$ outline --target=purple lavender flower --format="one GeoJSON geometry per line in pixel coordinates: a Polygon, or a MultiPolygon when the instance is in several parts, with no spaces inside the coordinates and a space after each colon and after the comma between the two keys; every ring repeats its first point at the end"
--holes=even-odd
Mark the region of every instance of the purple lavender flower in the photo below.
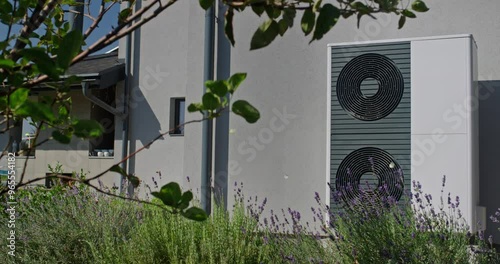
{"type": "Polygon", "coordinates": [[[499,223],[500,222],[498,218],[492,215],[491,214],[490,219],[493,223],[499,223]]]}

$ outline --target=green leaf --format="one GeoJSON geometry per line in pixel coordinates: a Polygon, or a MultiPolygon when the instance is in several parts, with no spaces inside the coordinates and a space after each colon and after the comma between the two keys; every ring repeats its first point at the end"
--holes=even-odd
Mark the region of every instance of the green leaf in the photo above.
{"type": "Polygon", "coordinates": [[[10,74],[8,74],[7,77],[7,83],[15,87],[19,87],[22,86],[25,80],[25,73],[23,72],[17,71],[10,74]]]}
{"type": "Polygon", "coordinates": [[[56,119],[54,114],[52,110],[48,105],[43,102],[35,102],[27,100],[15,110],[15,114],[21,117],[31,117],[34,122],[43,121],[52,122],[56,119]]]}
{"type": "Polygon", "coordinates": [[[68,118],[69,114],[69,110],[67,106],[65,105],[59,105],[59,112],[58,110],[59,117],[64,119],[68,118]]]}
{"type": "Polygon", "coordinates": [[[412,4],[411,6],[414,11],[419,12],[425,12],[429,10],[429,9],[423,1],[419,0],[415,0],[412,4]]]}
{"type": "Polygon", "coordinates": [[[278,22],[279,28],[279,32],[280,36],[283,36],[287,30],[288,28],[288,22],[286,20],[282,19],[278,22]]]}
{"type": "Polygon", "coordinates": [[[406,21],[406,16],[401,16],[398,23],[398,29],[401,29],[404,25],[406,21]]]}
{"type": "Polygon", "coordinates": [[[162,187],[159,192],[152,192],[151,194],[162,201],[165,205],[175,207],[178,205],[181,200],[182,196],[182,193],[179,184],[178,184],[174,182],[170,182],[162,187]]]}
{"type": "Polygon", "coordinates": [[[233,22],[234,13],[233,9],[229,8],[226,12],[225,17],[225,23],[224,28],[225,34],[228,39],[233,47],[234,47],[235,43],[234,37],[233,22]]]}
{"type": "Polygon", "coordinates": [[[262,48],[268,46],[276,37],[279,33],[279,26],[277,22],[273,20],[268,20],[261,25],[254,34],[251,41],[251,45],[250,50],[254,50],[262,48]]]}
{"type": "Polygon", "coordinates": [[[63,144],[69,144],[71,140],[71,137],[68,136],[61,133],[60,131],[56,130],[52,132],[52,136],[54,139],[55,140],[63,144]]]}
{"type": "Polygon", "coordinates": [[[265,8],[261,5],[252,5],[251,7],[255,14],[256,14],[260,17],[265,11],[265,8]]]}
{"type": "Polygon", "coordinates": [[[278,18],[281,14],[281,10],[272,6],[268,5],[265,6],[265,11],[270,19],[274,19],[278,18]]]}
{"type": "Polygon", "coordinates": [[[11,109],[15,109],[26,102],[28,98],[29,93],[29,89],[23,88],[19,88],[10,94],[9,99],[9,105],[11,109]]]}
{"type": "Polygon", "coordinates": [[[5,109],[7,106],[7,97],[5,96],[0,96],[0,109],[5,109]]]}
{"type": "Polygon", "coordinates": [[[187,107],[188,112],[192,113],[193,112],[200,111],[204,110],[203,105],[204,104],[198,103],[191,103],[188,107],[188,109],[187,107]]]}
{"type": "Polygon", "coordinates": [[[316,0],[316,2],[314,3],[312,11],[314,12],[318,12],[321,8],[322,0],[316,0]]]}
{"type": "Polygon", "coordinates": [[[191,191],[188,191],[183,193],[180,201],[177,207],[179,210],[183,210],[187,208],[192,200],[193,199],[193,195],[191,191]]]}
{"type": "Polygon", "coordinates": [[[199,3],[201,7],[205,10],[206,10],[211,7],[214,3],[214,0],[199,0],[199,3]]]}
{"type": "Polygon", "coordinates": [[[14,66],[15,65],[14,61],[13,61],[9,59],[0,59],[0,68],[8,69],[12,69],[14,66]]]}
{"type": "Polygon", "coordinates": [[[222,80],[212,81],[210,80],[205,82],[205,86],[209,88],[211,92],[212,92],[218,96],[221,97],[223,97],[227,95],[229,89],[229,85],[228,82],[222,80]]]}
{"type": "Polygon", "coordinates": [[[355,3],[351,3],[351,7],[361,13],[366,14],[370,13],[371,12],[371,8],[364,4],[360,2],[353,2],[355,3]]]}
{"type": "Polygon", "coordinates": [[[416,15],[414,13],[407,9],[406,9],[401,12],[402,14],[403,15],[410,18],[416,18],[416,15]]]}
{"type": "Polygon", "coordinates": [[[358,30],[360,27],[360,23],[361,19],[364,14],[362,13],[358,13],[357,16],[357,26],[358,30]]]}
{"type": "Polygon", "coordinates": [[[202,101],[204,109],[209,110],[214,110],[218,108],[220,103],[220,101],[218,97],[211,93],[205,93],[202,98],[202,101]]]}
{"type": "Polygon", "coordinates": [[[287,8],[283,10],[283,20],[285,20],[290,28],[293,27],[294,20],[296,16],[296,10],[291,8],[287,8]]]}
{"type": "Polygon", "coordinates": [[[355,13],[352,11],[345,11],[342,13],[342,17],[345,19],[346,19],[353,15],[355,13]]]}
{"type": "Polygon", "coordinates": [[[101,136],[104,131],[104,129],[100,123],[98,121],[94,120],[76,120],[72,126],[73,127],[75,136],[82,138],[86,138],[97,137],[101,136]]]}
{"type": "Polygon", "coordinates": [[[110,169],[109,171],[116,172],[122,175],[123,176],[136,188],[138,187],[140,183],[140,179],[137,177],[136,176],[127,174],[124,169],[117,165],[113,165],[110,169]]]}
{"type": "Polygon", "coordinates": [[[58,67],[59,67],[65,71],[68,69],[73,59],[79,52],[81,48],[83,40],[83,36],[79,30],[73,30],[66,34],[63,38],[59,46],[57,54],[57,63],[58,67]]]}
{"type": "Polygon", "coordinates": [[[302,31],[304,32],[306,36],[310,34],[314,28],[316,15],[315,14],[311,9],[306,9],[302,17],[301,24],[302,31]]]}
{"type": "Polygon", "coordinates": [[[118,23],[119,25],[124,23],[128,17],[132,14],[132,10],[131,8],[127,8],[120,11],[120,13],[118,15],[118,23]]]}
{"type": "Polygon", "coordinates": [[[247,73],[235,73],[230,77],[228,81],[229,85],[229,92],[232,94],[236,91],[240,84],[246,79],[247,75],[247,73]]]}
{"type": "Polygon", "coordinates": [[[51,58],[47,55],[47,51],[42,48],[37,47],[24,49],[20,52],[22,56],[35,63],[35,65],[40,72],[47,75],[51,78],[55,80],[59,80],[59,72],[57,69],[55,64],[51,58]]]}
{"type": "Polygon", "coordinates": [[[258,110],[253,106],[251,104],[244,100],[239,100],[235,102],[234,102],[232,106],[232,111],[236,114],[241,116],[249,123],[255,123],[260,118],[260,114],[258,110]]]}
{"type": "Polygon", "coordinates": [[[325,4],[321,9],[317,19],[316,26],[314,32],[313,38],[311,42],[314,40],[318,40],[322,38],[337,22],[340,16],[340,10],[334,6],[330,4],[325,4]]]}
{"type": "Polygon", "coordinates": [[[191,207],[181,214],[186,218],[196,221],[203,221],[207,219],[208,217],[204,210],[201,209],[196,207],[191,207]]]}
{"type": "Polygon", "coordinates": [[[7,14],[12,12],[13,8],[12,4],[8,1],[0,1],[0,13],[3,14],[7,14]]]}

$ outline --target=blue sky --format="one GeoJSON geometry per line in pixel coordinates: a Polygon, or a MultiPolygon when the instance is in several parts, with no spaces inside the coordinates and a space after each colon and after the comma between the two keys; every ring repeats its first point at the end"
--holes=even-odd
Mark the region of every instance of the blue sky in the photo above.
{"type": "MultiPolygon", "coordinates": [[[[117,25],[117,18],[119,10],[119,4],[117,3],[112,7],[101,21],[99,25],[88,38],[86,42],[87,44],[91,44],[112,30],[112,27],[117,25]]],[[[95,1],[91,1],[90,11],[92,16],[96,17],[99,10],[100,5],[100,1],[93,0],[95,1]]],[[[4,24],[0,24],[0,39],[2,39],[6,36],[8,27],[4,24]]],[[[88,28],[91,25],[92,21],[90,18],[86,17],[84,19],[84,30],[88,28]]],[[[118,46],[117,41],[110,46],[102,50],[97,52],[96,54],[103,53],[112,48],[118,46]]],[[[21,26],[13,27],[11,34],[17,34],[21,28],[21,26]]],[[[44,32],[41,30],[36,31],[39,33],[44,32]]],[[[88,12],[86,6],[85,8],[85,12],[88,12]]],[[[10,0],[8,1],[12,3],[14,1],[10,0]]],[[[88,3],[88,0],[84,1],[88,3]]],[[[109,5],[110,3],[106,4],[109,5]]],[[[0,0],[1,1],[5,0],[0,0]]]]}
{"type": "MultiPolygon", "coordinates": [[[[117,20],[119,9],[119,4],[115,4],[108,12],[99,25],[89,37],[86,42],[88,44],[94,43],[96,41],[100,38],[108,33],[112,30],[112,27],[117,25],[117,20]]],[[[99,10],[100,1],[93,0],[91,6],[91,13],[96,15],[99,10]]],[[[84,29],[88,28],[92,22],[89,18],[85,17],[84,20],[84,29]]],[[[118,42],[116,42],[108,47],[96,53],[103,53],[108,50],[118,45],[118,42]]]]}

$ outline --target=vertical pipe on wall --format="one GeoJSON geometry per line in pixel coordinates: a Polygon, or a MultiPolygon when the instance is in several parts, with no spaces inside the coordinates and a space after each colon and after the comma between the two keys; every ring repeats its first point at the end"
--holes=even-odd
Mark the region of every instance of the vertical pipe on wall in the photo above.
{"type": "MultiPolygon", "coordinates": [[[[215,183],[214,194],[215,201],[220,205],[227,209],[227,198],[229,182],[228,166],[229,130],[229,110],[222,113],[216,120],[215,135],[215,150],[217,154],[214,158],[214,171],[215,175],[214,179],[215,183]]],[[[218,7],[217,24],[217,79],[226,79],[230,77],[230,51],[231,47],[229,42],[224,33],[225,14],[227,7],[220,1],[218,7]]]]}
{"type": "Polygon", "coordinates": [[[71,30],[78,30],[82,32],[83,30],[83,24],[84,8],[84,4],[83,0],[75,0],[75,5],[68,7],[71,11],[71,13],[69,13],[68,20],[69,25],[71,30]]]}
{"type": "MultiPolygon", "coordinates": [[[[132,75],[131,74],[131,67],[132,45],[132,38],[131,33],[126,36],[126,42],[125,63],[126,67],[125,72],[125,78],[123,94],[123,109],[124,117],[122,120],[122,151],[121,160],[125,159],[128,155],[128,146],[129,124],[129,94],[131,82],[132,75]]],[[[119,189],[119,193],[123,195],[123,187],[125,180],[125,178],[122,174],[120,178],[119,189]]],[[[120,166],[123,170],[123,171],[127,172],[127,167],[128,159],[120,164],[120,166]]],[[[128,195],[132,197],[133,191],[133,186],[130,184],[132,188],[128,190],[128,195]]],[[[129,1],[126,8],[132,8],[129,1]]]]}
{"type": "MultiPolygon", "coordinates": [[[[201,206],[209,215],[211,211],[211,181],[212,159],[212,136],[213,124],[212,120],[205,120],[202,124],[202,153],[201,176],[201,206]]],[[[215,34],[215,7],[213,6],[206,11],[205,16],[204,59],[204,82],[208,80],[212,80],[214,76],[214,56],[215,34]]],[[[203,84],[203,92],[206,93],[206,88],[203,84]]]]}

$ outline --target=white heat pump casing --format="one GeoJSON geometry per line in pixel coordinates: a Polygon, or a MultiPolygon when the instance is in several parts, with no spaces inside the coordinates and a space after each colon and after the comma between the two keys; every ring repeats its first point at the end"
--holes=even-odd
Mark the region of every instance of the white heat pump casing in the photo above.
{"type": "Polygon", "coordinates": [[[434,206],[439,206],[442,187],[441,180],[445,174],[446,180],[443,197],[444,206],[448,208],[448,193],[450,193],[452,202],[456,204],[456,196],[460,199],[460,209],[466,221],[474,232],[478,226],[476,212],[479,200],[478,123],[478,97],[476,44],[471,35],[461,35],[444,38],[415,40],[411,41],[411,162],[412,180],[418,181],[422,184],[424,192],[432,195],[434,206]]]}

